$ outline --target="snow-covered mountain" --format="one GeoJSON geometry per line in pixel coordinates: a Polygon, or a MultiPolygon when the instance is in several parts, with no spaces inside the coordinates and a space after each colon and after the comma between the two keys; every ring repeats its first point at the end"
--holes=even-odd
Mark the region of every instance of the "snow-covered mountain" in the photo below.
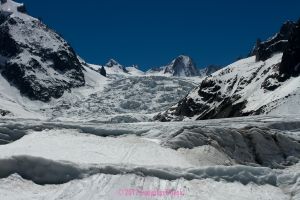
{"type": "Polygon", "coordinates": [[[126,76],[130,75],[135,76],[141,76],[145,74],[143,71],[139,70],[138,66],[137,65],[133,65],[128,67],[126,67],[120,64],[120,63],[113,59],[111,59],[104,65],[100,65],[88,64],[89,66],[97,71],[98,70],[102,67],[104,67],[105,70],[108,75],[117,75],[126,76]]]}
{"type": "Polygon", "coordinates": [[[128,73],[128,72],[124,66],[120,64],[115,60],[114,59],[110,59],[104,66],[106,71],[107,71],[107,73],[113,74],[124,73],[128,73]]]}
{"type": "Polygon", "coordinates": [[[193,80],[180,80],[176,78],[147,76],[136,66],[126,67],[111,59],[104,66],[88,64],[77,55],[64,39],[37,19],[26,14],[24,5],[10,1],[1,1],[0,46],[0,116],[7,117],[23,117],[45,119],[56,119],[91,120],[95,118],[101,121],[118,122],[149,121],[155,113],[167,109],[169,105],[175,103],[187,94],[195,85],[193,80]],[[107,78],[101,75],[102,67],[106,70],[107,78]]]}
{"type": "Polygon", "coordinates": [[[52,97],[57,98],[61,97],[64,93],[72,88],[83,86],[85,82],[83,67],[78,59],[76,54],[72,48],[65,40],[39,20],[28,15],[23,4],[16,3],[11,0],[2,0],[0,7],[0,67],[1,75],[12,85],[19,89],[21,93],[33,100],[49,101],[52,97]]]}
{"type": "Polygon", "coordinates": [[[197,76],[199,75],[199,71],[192,59],[189,57],[184,55],[180,55],[169,64],[165,66],[154,68],[151,69],[146,72],[147,74],[152,75],[172,76],[179,77],[188,77],[197,76]]]}
{"type": "MultiPolygon", "coordinates": [[[[206,77],[186,77],[195,73],[191,59],[182,57],[153,75],[142,73],[136,66],[124,67],[113,59],[103,66],[89,64],[82,60],[61,37],[38,20],[27,15],[25,6],[9,0],[1,0],[0,23],[0,200],[28,199],[44,200],[53,199],[75,200],[88,199],[114,200],[133,199],[162,199],[202,200],[206,199],[227,200],[300,200],[300,152],[299,77],[300,71],[299,62],[299,22],[293,29],[284,50],[269,56],[263,61],[257,61],[255,56],[237,62],[206,77]],[[273,115],[268,115],[197,121],[171,122],[167,123],[152,121],[153,116],[174,104],[184,97],[188,96],[164,115],[164,120],[181,119],[188,115],[194,118],[234,116],[236,112],[244,114],[253,110],[270,110],[273,115]],[[201,85],[188,94],[195,86],[197,81],[201,81],[201,85]],[[100,68],[108,72],[106,77],[100,74],[100,68]]],[[[216,69],[212,67],[200,72],[200,76],[208,75],[216,69]]]]}
{"type": "Polygon", "coordinates": [[[173,76],[182,77],[187,77],[198,76],[199,74],[199,73],[198,69],[193,61],[190,57],[183,55],[181,55],[174,60],[173,60],[171,64],[165,67],[164,74],[169,74],[173,76]]]}
{"type": "Polygon", "coordinates": [[[262,42],[260,39],[258,39],[255,46],[250,54],[250,56],[256,56],[256,60],[259,61],[261,60],[264,61],[269,58],[275,53],[283,52],[283,50],[287,47],[288,41],[293,31],[296,27],[296,23],[291,21],[286,21],[281,27],[279,32],[265,41],[262,42]]]}
{"type": "Polygon", "coordinates": [[[135,76],[141,76],[145,75],[145,72],[141,71],[137,65],[133,65],[125,68],[128,73],[135,76]]]}
{"type": "Polygon", "coordinates": [[[182,78],[191,77],[203,77],[208,76],[222,68],[218,66],[212,65],[199,69],[194,62],[189,56],[184,55],[180,55],[169,64],[164,66],[151,68],[151,69],[146,72],[146,75],[162,76],[175,77],[184,77],[182,78]]]}
{"type": "Polygon", "coordinates": [[[207,119],[233,117],[250,115],[282,113],[299,114],[300,106],[299,98],[300,94],[300,54],[299,47],[300,35],[299,33],[300,27],[299,23],[287,23],[283,26],[292,29],[284,31],[290,33],[288,41],[276,40],[275,38],[282,37],[280,33],[270,40],[266,42],[261,43],[263,47],[257,48],[257,55],[244,59],[238,61],[212,74],[212,76],[205,78],[198,87],[178,103],[165,112],[159,114],[154,118],[162,121],[192,119],[207,119]],[[280,45],[273,49],[279,43],[283,42],[286,45],[280,45]],[[258,53],[262,51],[269,52],[265,54],[258,53]]]}

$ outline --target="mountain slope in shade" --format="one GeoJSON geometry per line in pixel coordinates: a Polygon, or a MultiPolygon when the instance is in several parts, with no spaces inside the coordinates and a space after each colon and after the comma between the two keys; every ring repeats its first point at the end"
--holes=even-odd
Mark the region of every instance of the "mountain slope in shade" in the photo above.
{"type": "Polygon", "coordinates": [[[199,72],[195,64],[191,58],[187,56],[183,55],[181,55],[174,60],[173,60],[171,64],[165,67],[164,74],[171,74],[172,76],[181,77],[187,77],[198,76],[199,74],[199,72]]]}
{"type": "Polygon", "coordinates": [[[2,0],[0,7],[0,67],[1,75],[12,85],[19,89],[21,93],[33,100],[49,101],[52,97],[57,98],[61,97],[65,91],[68,91],[72,88],[83,86],[85,83],[83,67],[78,59],[76,54],[70,45],[56,33],[45,25],[39,20],[27,15],[25,7],[23,4],[16,3],[10,0],[2,0]]]}
{"type": "Polygon", "coordinates": [[[278,53],[273,55],[264,61],[257,61],[257,57],[253,56],[236,62],[232,64],[204,79],[199,86],[177,104],[165,112],[159,114],[154,118],[163,121],[178,120],[189,119],[195,119],[199,120],[204,119],[221,118],[273,113],[278,113],[280,109],[281,114],[299,114],[300,107],[300,103],[299,99],[300,95],[300,56],[299,52],[300,47],[299,43],[300,39],[299,28],[299,21],[292,30],[288,42],[287,46],[282,53],[278,53]]]}

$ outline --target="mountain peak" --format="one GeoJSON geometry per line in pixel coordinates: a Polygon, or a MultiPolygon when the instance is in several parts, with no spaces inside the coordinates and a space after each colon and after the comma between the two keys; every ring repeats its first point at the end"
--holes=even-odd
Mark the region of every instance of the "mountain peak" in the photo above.
{"type": "Polygon", "coordinates": [[[187,55],[182,54],[177,57],[177,58],[186,59],[191,59],[191,57],[187,55]]]}
{"type": "Polygon", "coordinates": [[[269,38],[265,41],[260,41],[262,40],[258,39],[255,46],[250,54],[250,56],[256,56],[256,60],[259,61],[264,61],[270,58],[273,54],[277,53],[282,52],[287,48],[288,40],[293,32],[296,26],[296,23],[292,21],[286,21],[281,27],[279,31],[273,36],[269,38]]]}
{"type": "Polygon", "coordinates": [[[169,64],[164,66],[151,68],[151,69],[147,71],[147,74],[163,76],[168,76],[187,77],[199,76],[199,71],[196,65],[191,57],[182,54],[177,57],[169,64]]]}
{"type": "Polygon", "coordinates": [[[174,76],[188,77],[195,76],[199,75],[199,71],[192,59],[191,57],[184,55],[180,55],[175,59],[173,60],[171,64],[166,67],[164,71],[165,74],[169,73],[173,75],[174,76]]]}
{"type": "Polygon", "coordinates": [[[128,72],[125,67],[115,60],[113,59],[111,59],[103,66],[107,69],[108,73],[118,74],[119,73],[128,73],[128,72]]]}
{"type": "Polygon", "coordinates": [[[111,59],[104,65],[107,67],[119,66],[123,66],[116,61],[117,60],[112,59],[111,59]]]}

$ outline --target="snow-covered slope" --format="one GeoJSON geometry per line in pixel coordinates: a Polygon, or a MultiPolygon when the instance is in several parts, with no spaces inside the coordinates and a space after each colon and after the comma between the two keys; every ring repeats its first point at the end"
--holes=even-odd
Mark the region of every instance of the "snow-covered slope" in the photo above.
{"type": "Polygon", "coordinates": [[[142,71],[140,70],[139,69],[137,65],[136,65],[132,65],[134,66],[127,67],[125,68],[128,73],[135,76],[142,76],[146,74],[142,71]]]}
{"type": "Polygon", "coordinates": [[[102,66],[100,65],[88,64],[89,66],[97,71],[98,70],[102,67],[104,67],[105,70],[108,75],[112,75],[129,76],[143,76],[145,73],[137,68],[139,67],[135,65],[127,67],[126,67],[122,65],[115,60],[114,59],[110,59],[106,64],[102,66]]]}
{"type": "Polygon", "coordinates": [[[258,61],[257,56],[253,56],[236,62],[214,73],[210,76],[205,78],[198,87],[178,103],[165,112],[158,115],[154,118],[162,121],[192,119],[202,119],[221,118],[241,116],[274,113],[295,113],[299,114],[300,110],[299,96],[300,90],[300,43],[300,20],[294,27],[285,48],[283,49],[283,53],[276,53],[272,55],[264,61],[258,61]]]}
{"type": "Polygon", "coordinates": [[[128,73],[128,72],[124,66],[123,66],[113,59],[110,59],[104,66],[107,73],[110,74],[124,74],[128,73]]]}
{"type": "Polygon", "coordinates": [[[19,89],[22,94],[34,100],[49,101],[52,97],[57,98],[61,97],[65,91],[68,91],[72,88],[83,86],[85,82],[82,66],[73,50],[67,42],[56,33],[45,25],[39,20],[27,15],[25,5],[16,3],[10,0],[6,1],[1,1],[0,10],[0,67],[1,75],[12,85],[19,89]]]}
{"type": "MultiPolygon", "coordinates": [[[[193,119],[203,119],[229,117],[275,112],[277,108],[284,104],[286,105],[293,101],[292,98],[299,99],[299,93],[300,77],[294,77],[282,82],[278,81],[277,77],[279,76],[278,68],[283,54],[279,53],[267,60],[256,62],[255,56],[238,61],[204,79],[201,84],[186,97],[177,104],[164,113],[156,117],[161,120],[177,120],[186,117],[193,119]]],[[[300,104],[295,103],[292,109],[299,113],[300,108],[300,104]]],[[[287,109],[284,113],[290,113],[287,109]]]]}

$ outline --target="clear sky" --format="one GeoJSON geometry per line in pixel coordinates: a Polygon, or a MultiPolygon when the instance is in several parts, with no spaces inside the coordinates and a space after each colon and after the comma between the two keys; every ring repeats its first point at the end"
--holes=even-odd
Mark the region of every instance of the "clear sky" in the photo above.
{"type": "Polygon", "coordinates": [[[15,0],[25,3],[30,14],[36,17],[40,17],[45,23],[58,32],[71,44],[78,54],[88,62],[98,64],[104,64],[110,58],[114,58],[124,65],[138,64],[144,70],[154,66],[158,66],[169,63],[172,59],[180,54],[190,55],[200,67],[212,64],[225,65],[230,63],[240,56],[247,55],[257,38],[265,39],[277,32],[284,21],[291,20],[297,20],[300,16],[300,0],[294,0],[213,0],[38,0],[15,0]]]}

